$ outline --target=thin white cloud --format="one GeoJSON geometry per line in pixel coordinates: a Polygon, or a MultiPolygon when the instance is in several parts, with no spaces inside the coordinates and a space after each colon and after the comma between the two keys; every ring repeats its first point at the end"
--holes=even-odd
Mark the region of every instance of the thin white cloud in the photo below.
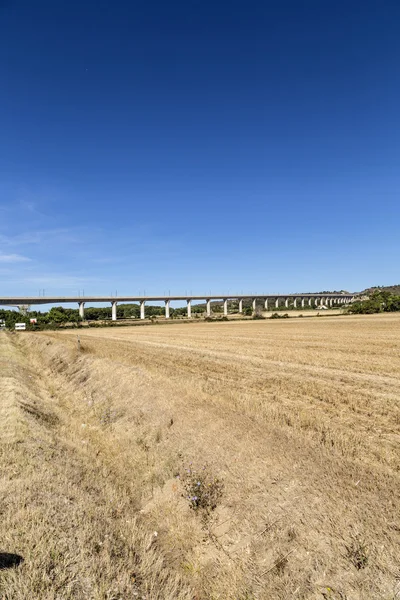
{"type": "Polygon", "coordinates": [[[8,235],[0,234],[0,243],[6,246],[20,246],[33,244],[34,245],[53,244],[54,242],[61,243],[76,243],[85,241],[85,230],[81,231],[78,229],[57,228],[53,229],[30,231],[13,235],[8,235]]]}
{"type": "Polygon", "coordinates": [[[0,263],[12,263],[29,262],[31,259],[27,257],[17,254],[0,254],[0,263]]]}

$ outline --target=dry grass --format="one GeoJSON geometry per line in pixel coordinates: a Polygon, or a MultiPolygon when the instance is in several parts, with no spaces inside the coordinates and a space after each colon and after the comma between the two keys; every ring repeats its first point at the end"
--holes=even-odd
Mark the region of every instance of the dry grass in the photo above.
{"type": "Polygon", "coordinates": [[[10,335],[0,338],[2,368],[1,387],[1,551],[21,553],[25,560],[18,568],[0,571],[0,599],[84,599],[169,598],[253,600],[308,599],[352,600],[400,598],[399,448],[400,318],[396,314],[379,316],[163,326],[90,330],[80,334],[82,351],[77,351],[76,335],[70,332],[10,335]],[[223,491],[215,510],[196,509],[177,476],[189,468],[205,472],[204,482],[223,481],[223,491]]]}

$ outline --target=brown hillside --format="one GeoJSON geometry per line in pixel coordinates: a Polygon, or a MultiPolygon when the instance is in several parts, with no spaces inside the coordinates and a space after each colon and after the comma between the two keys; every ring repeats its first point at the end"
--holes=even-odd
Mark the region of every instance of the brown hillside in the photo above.
{"type": "Polygon", "coordinates": [[[388,286],[383,286],[371,287],[366,289],[361,292],[363,294],[368,295],[375,291],[386,291],[392,294],[396,295],[400,295],[400,284],[396,285],[388,286]]]}

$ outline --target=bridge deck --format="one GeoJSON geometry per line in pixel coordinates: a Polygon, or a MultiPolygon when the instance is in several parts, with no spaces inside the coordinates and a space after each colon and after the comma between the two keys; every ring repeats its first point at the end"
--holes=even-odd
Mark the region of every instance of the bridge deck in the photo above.
{"type": "Polygon", "coordinates": [[[32,296],[16,297],[0,297],[0,305],[10,306],[27,305],[35,305],[46,304],[92,302],[96,303],[115,302],[130,302],[179,301],[213,300],[236,299],[256,299],[297,298],[343,298],[350,299],[354,297],[354,294],[327,293],[293,293],[291,294],[245,294],[195,295],[170,295],[148,296],[50,296],[30,297],[32,296]]]}

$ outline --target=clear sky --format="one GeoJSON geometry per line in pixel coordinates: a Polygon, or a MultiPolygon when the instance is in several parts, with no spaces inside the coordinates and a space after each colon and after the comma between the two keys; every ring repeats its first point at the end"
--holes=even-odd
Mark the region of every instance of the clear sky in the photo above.
{"type": "Polygon", "coordinates": [[[247,0],[93,1],[0,0],[0,295],[78,293],[92,294],[183,293],[282,293],[342,289],[356,291],[368,286],[400,283],[400,1],[247,0]]]}

